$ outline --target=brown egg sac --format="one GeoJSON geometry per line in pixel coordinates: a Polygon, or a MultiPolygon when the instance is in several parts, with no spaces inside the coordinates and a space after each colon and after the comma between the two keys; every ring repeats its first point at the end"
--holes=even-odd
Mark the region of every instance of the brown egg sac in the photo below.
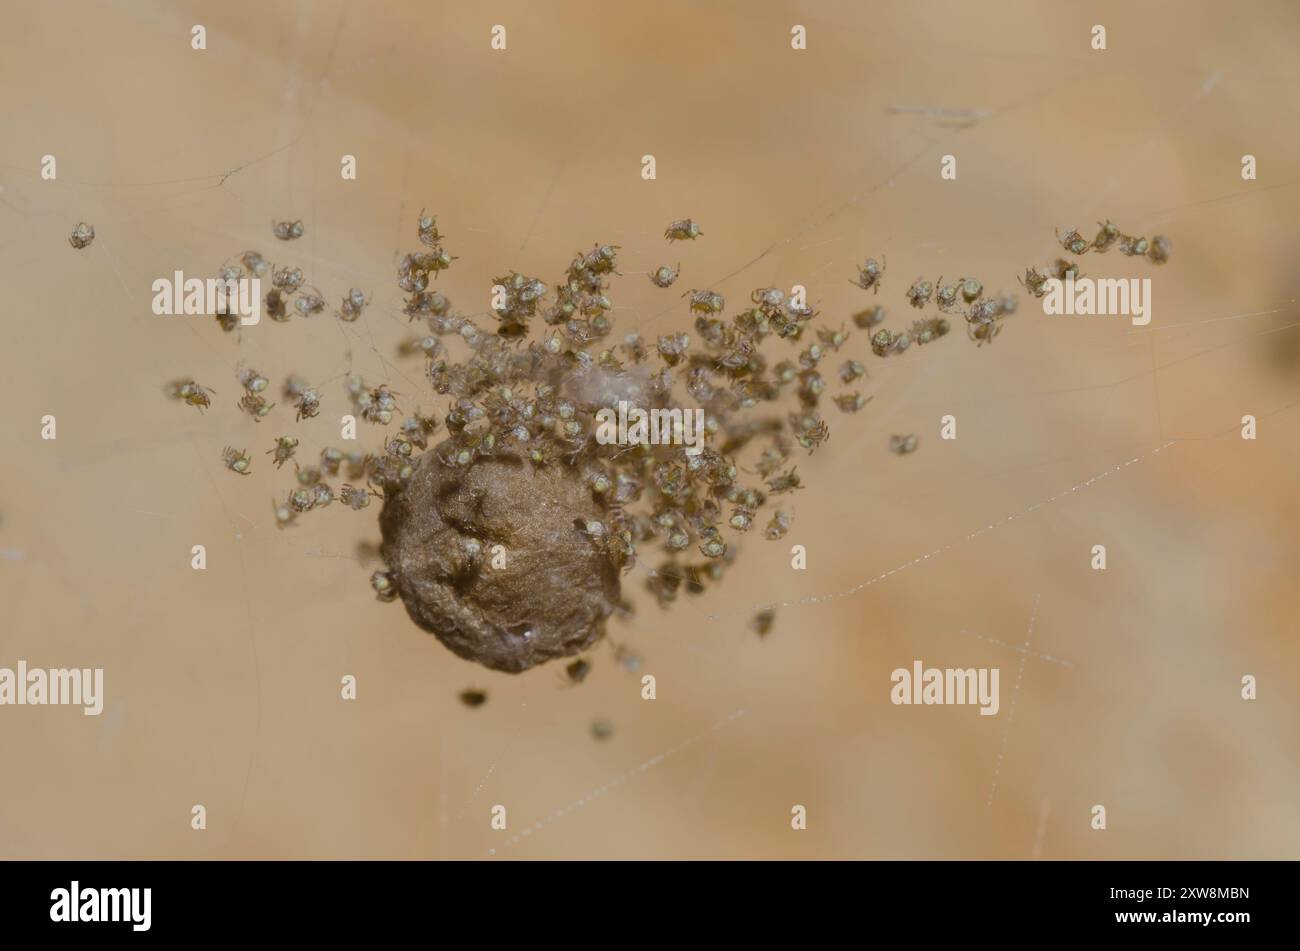
{"type": "Polygon", "coordinates": [[[604,636],[606,619],[619,601],[619,569],[580,526],[602,519],[601,509],[593,499],[585,463],[533,466],[520,456],[504,452],[478,459],[464,467],[442,465],[436,451],[421,455],[408,482],[385,499],[380,521],[383,538],[382,557],[394,574],[400,596],[412,620],[461,657],[500,671],[518,673],[549,660],[579,653],[604,636]]]}

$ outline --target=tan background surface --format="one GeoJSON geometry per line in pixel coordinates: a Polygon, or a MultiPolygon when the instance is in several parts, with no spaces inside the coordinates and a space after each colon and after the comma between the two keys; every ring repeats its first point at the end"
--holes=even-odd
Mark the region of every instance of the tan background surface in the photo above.
{"type": "MultiPolygon", "coordinates": [[[[1300,853],[1297,617],[1300,613],[1300,329],[1296,329],[1300,8],[1288,3],[628,3],[5,3],[0,74],[0,388],[0,665],[104,666],[108,704],[98,719],[68,708],[0,707],[0,855],[15,857],[486,857],[909,857],[1295,857],[1300,853]],[[897,330],[912,278],[975,274],[994,290],[1055,256],[1054,230],[1111,217],[1124,228],[1171,235],[1175,258],[1154,277],[1154,323],[1045,318],[1025,296],[994,346],[979,349],[958,334],[889,363],[872,359],[860,331],[847,349],[868,362],[874,403],[854,419],[832,412],[830,445],[806,462],[791,540],[808,546],[809,570],[790,571],[788,547],[753,538],[718,596],[660,613],[637,589],[638,617],[611,633],[646,656],[660,699],[648,704],[602,645],[587,684],[563,690],[555,665],[512,679],[463,663],[371,595],[356,545],[377,539],[376,514],[329,510],[277,532],[269,503],[289,482],[261,454],[280,431],[298,432],[307,456],[336,441],[348,366],[433,409],[416,361],[394,356],[407,330],[392,269],[422,207],[435,212],[459,260],[443,281],[457,304],[481,311],[492,275],[508,267],[554,280],[574,250],[600,240],[622,245],[618,328],[657,335],[686,323],[680,297],[650,287],[645,271],[681,259],[684,287],[712,287],[740,302],[754,286],[803,282],[830,324],[871,301],[847,282],[867,254],[888,256],[884,303],[897,330]],[[221,335],[211,320],[154,317],[149,283],[176,270],[207,277],[228,257],[251,247],[303,267],[332,303],[354,284],[377,298],[365,321],[346,327],[327,317],[221,335]],[[912,662],[1002,669],[1002,713],[890,705],[888,672],[912,662]],[[322,417],[298,426],[280,409],[260,427],[234,410],[240,361],[280,380],[291,371],[326,384],[322,417]],[[160,397],[163,382],[189,375],[219,391],[205,416],[160,397]],[[801,600],[762,642],[745,629],[758,603],[801,600]],[[888,106],[971,108],[989,115],[962,129],[888,106]],[[690,214],[707,234],[692,246],[662,244],[665,222],[690,214]],[[255,475],[244,480],[220,468],[225,444],[252,451],[255,475]],[[273,248],[270,218],[303,218],[306,238],[273,248]],[[83,218],[99,232],[88,251],[70,250],[66,234],[83,218]],[[933,551],[939,554],[849,595],[827,598],[933,551]],[[918,432],[914,456],[888,454],[890,433],[918,432]],[[603,745],[588,735],[592,716],[609,717],[616,733],[603,745]],[[492,695],[476,712],[455,700],[472,683],[492,695]],[[489,831],[488,810],[505,803],[511,831],[489,831]],[[957,442],[936,438],[942,414],[958,416],[957,442]],[[508,52],[488,50],[492,24],[508,26],[508,52]],[[1259,701],[1238,699],[1242,674],[1259,677],[1259,701]],[[941,154],[958,156],[958,181],[939,181],[941,154]],[[1259,417],[1258,441],[1237,438],[1242,414],[1259,417]],[[809,50],[789,50],[791,24],[808,26],[809,50]],[[1110,570],[1089,570],[1089,549],[1107,544],[1110,570]],[[342,154],[358,156],[359,181],[339,180],[342,154]],[[1108,27],[1109,50],[1088,49],[1091,24],[1108,27]],[[1109,830],[1088,829],[1092,804],[1107,805],[1109,830]],[[207,805],[209,829],[190,831],[191,804],[207,805]],[[1259,181],[1239,178],[1245,152],[1259,156],[1259,181]],[[359,700],[338,699],[343,674],[359,678],[359,700]],[[793,803],[808,806],[808,831],[790,831],[793,803]],[[194,22],[208,26],[207,52],[189,49],[194,22]],[[58,181],[39,180],[44,153],[58,156],[58,181]],[[39,440],[44,413],[58,416],[58,441],[39,440]],[[638,177],[645,152],[657,155],[658,181],[638,177]],[[208,570],[189,568],[194,543],[208,546],[208,570]]],[[[1116,254],[1083,263],[1092,275],[1124,273],[1116,254]]]]}

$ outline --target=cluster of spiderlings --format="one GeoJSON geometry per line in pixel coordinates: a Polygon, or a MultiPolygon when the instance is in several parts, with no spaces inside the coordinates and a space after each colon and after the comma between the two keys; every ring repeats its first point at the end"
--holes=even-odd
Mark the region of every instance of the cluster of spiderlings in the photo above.
{"type": "MultiPolygon", "coordinates": [[[[372,497],[383,497],[374,487],[388,492],[411,476],[414,449],[427,449],[429,436],[439,427],[438,419],[418,413],[403,422],[400,434],[388,438],[381,453],[345,452],[335,448],[321,450],[319,466],[295,467],[296,485],[282,500],[272,503],[276,524],[282,528],[294,525],[301,514],[328,506],[337,499],[349,510],[366,509],[372,497]],[[346,477],[337,493],[324,479],[346,477]]],[[[397,411],[395,396],[386,386],[369,387],[357,377],[348,377],[347,390],[358,415],[370,422],[387,426],[397,411]]],[[[268,402],[269,379],[255,369],[240,369],[236,375],[243,391],[238,407],[259,423],[276,404],[268,402]]],[[[292,374],[284,382],[283,397],[295,405],[298,420],[316,417],[320,411],[320,395],[316,388],[292,374]]],[[[209,406],[211,389],[188,379],[174,381],[165,388],[166,395],[203,410],[209,406]]],[[[247,271],[259,277],[274,269],[255,251],[243,254],[240,265],[222,268],[222,280],[237,280],[247,271]]],[[[294,458],[299,445],[297,436],[278,436],[268,453],[278,469],[294,458]]],[[[247,451],[226,446],[222,452],[223,465],[239,475],[251,475],[252,460],[247,451]]],[[[298,291],[303,281],[300,269],[274,270],[276,289],[287,295],[298,291]]],[[[366,302],[361,291],[352,288],[343,306],[357,316],[366,302]]],[[[314,312],[318,309],[315,304],[298,310],[314,312]]],[[[422,224],[422,237],[427,233],[422,224]]]]}
{"type": "MultiPolygon", "coordinates": [[[[870,396],[863,396],[858,390],[845,390],[835,397],[835,405],[840,408],[840,413],[857,413],[871,401],[870,396]]],[[[840,367],[840,382],[847,386],[866,377],[868,369],[856,360],[846,360],[840,367]]],[[[818,331],[818,338],[833,349],[839,349],[846,336],[838,331],[829,331],[823,329],[818,331]]]]}
{"type": "Polygon", "coordinates": [[[1063,281],[1072,273],[1076,278],[1081,277],[1082,273],[1074,261],[1058,257],[1047,270],[1041,271],[1036,268],[1027,268],[1024,277],[1019,279],[1020,283],[1036,298],[1042,298],[1048,291],[1047,282],[1052,279],[1063,281]]]}
{"type": "MultiPolygon", "coordinates": [[[[610,280],[617,275],[618,246],[600,243],[572,258],[552,297],[543,281],[510,271],[495,280],[492,331],[454,311],[448,296],[429,290],[430,279],[452,263],[433,218],[422,214],[416,230],[425,249],[399,259],[396,283],[407,295],[405,313],[427,325],[427,333],[403,344],[402,353],[425,355],[430,386],[448,402],[443,420],[417,411],[385,436],[381,449],[368,453],[323,449],[318,466],[296,467],[296,485],[273,509],[281,528],[336,500],[352,511],[403,489],[424,452],[427,464],[462,468],[502,453],[534,467],[561,467],[583,481],[600,513],[574,528],[615,566],[628,571],[642,557],[660,555],[647,583],[660,604],[702,591],[721,578],[738,553],[732,538],[758,528],[767,540],[783,539],[792,525],[786,510],[762,516],[769,499],[804,487],[791,458],[799,448],[813,453],[831,434],[819,406],[827,388],[821,365],[849,341],[844,329],[818,327],[815,341],[803,337],[817,313],[802,300],[773,287],[755,289],[748,306],[728,319],[722,294],[690,291],[687,310],[694,318],[693,332],[668,333],[652,343],[630,333],[615,344],[604,343],[613,328],[610,280]],[[694,450],[675,444],[607,444],[597,439],[597,413],[625,400],[645,409],[703,411],[704,430],[694,450]],[[765,350],[783,341],[793,349],[786,359],[771,359],[765,350]],[[751,471],[738,463],[744,454],[755,455],[751,471]],[[336,492],[324,480],[346,479],[336,492]]],[[[270,274],[280,312],[315,313],[324,303],[295,267],[276,269],[253,251],[222,277],[270,274]],[[287,306],[293,294],[302,294],[307,304],[287,306]]],[[[401,419],[395,393],[351,375],[345,385],[357,417],[385,427],[401,419]]],[[[239,375],[246,394],[241,406],[258,420],[268,412],[266,379],[251,369],[239,375]]],[[[291,378],[284,391],[302,419],[319,413],[319,395],[306,383],[291,378]]],[[[396,599],[396,577],[386,569],[371,580],[380,600],[396,599]]],[[[280,437],[269,452],[278,466],[292,459],[298,446],[294,437],[280,437]]],[[[851,359],[829,375],[848,385],[867,375],[861,364],[851,359]]],[[[668,226],[669,240],[691,240],[701,234],[698,224],[687,219],[668,226]]],[[[342,319],[356,319],[367,301],[353,288],[340,309],[342,319]]],[[[870,398],[852,391],[833,398],[842,412],[858,412],[870,398]]],[[[247,454],[230,450],[223,458],[233,471],[247,474],[247,454]]],[[[875,290],[883,268],[871,261],[858,285],[875,290]]],[[[651,273],[652,282],[666,287],[677,279],[678,267],[651,273]]],[[[857,325],[874,326],[884,318],[878,307],[857,325]]]]}
{"type": "MultiPolygon", "coordinates": [[[[951,283],[945,282],[941,276],[936,283],[919,277],[907,291],[906,298],[913,307],[923,309],[933,302],[943,314],[959,314],[965,318],[969,337],[981,344],[989,342],[1001,331],[1000,319],[1016,311],[1017,301],[1013,295],[985,296],[982,283],[970,277],[951,283]]],[[[870,339],[872,351],[882,358],[905,351],[915,342],[924,345],[946,335],[951,330],[949,321],[940,315],[914,322],[908,330],[898,333],[882,328],[874,332],[870,339]]],[[[860,326],[869,327],[874,324],[873,312],[866,312],[872,316],[858,322],[860,326]]]]}
{"type": "MultiPolygon", "coordinates": [[[[941,311],[950,314],[957,313],[963,316],[967,325],[968,336],[980,344],[991,342],[1001,329],[1001,319],[1017,310],[1018,302],[1014,295],[984,296],[984,287],[977,279],[965,278],[955,284],[945,284],[940,278],[937,303],[941,311]]],[[[904,337],[923,345],[947,334],[950,329],[949,321],[940,317],[915,322],[904,337]]]]}
{"type": "MultiPolygon", "coordinates": [[[[271,270],[271,290],[266,294],[265,305],[268,317],[277,322],[287,322],[290,318],[289,305],[293,297],[303,285],[304,277],[301,268],[295,267],[273,268],[271,270]]],[[[296,302],[293,310],[297,311],[296,302]]]]}
{"type": "Polygon", "coordinates": [[[452,305],[450,300],[444,293],[426,290],[412,292],[404,303],[403,310],[411,321],[418,319],[429,320],[442,317],[449,313],[452,305]]]}
{"type": "MultiPolygon", "coordinates": [[[[273,505],[277,526],[283,528],[295,524],[298,516],[310,511],[326,508],[337,499],[353,510],[364,508],[369,502],[369,492],[355,488],[350,484],[344,484],[338,493],[325,481],[326,477],[336,477],[344,460],[348,463],[351,477],[363,475],[373,463],[373,456],[356,453],[345,455],[338,450],[327,448],[321,452],[321,465],[301,467],[295,463],[295,480],[298,486],[291,490],[283,501],[275,501],[273,505]]],[[[278,466],[291,457],[298,441],[292,437],[281,437],[269,454],[273,455],[278,466]]]]}
{"type": "Polygon", "coordinates": [[[1171,250],[1171,243],[1167,237],[1160,235],[1149,241],[1144,237],[1134,237],[1123,233],[1111,221],[1099,222],[1099,229],[1091,243],[1077,231],[1072,229],[1064,235],[1057,232],[1058,241],[1071,254],[1082,255],[1092,251],[1103,254],[1115,246],[1126,256],[1144,256],[1156,264],[1167,263],[1171,250]]]}
{"type": "Polygon", "coordinates": [[[296,267],[272,268],[272,286],[287,295],[295,294],[303,284],[304,276],[301,268],[296,267]]]}
{"type": "Polygon", "coordinates": [[[402,435],[407,441],[421,450],[428,449],[428,437],[435,432],[439,423],[436,417],[423,414],[417,409],[413,415],[405,419],[402,425],[402,435]]]}
{"type": "Polygon", "coordinates": [[[951,330],[949,321],[943,317],[933,317],[915,321],[908,330],[908,335],[920,345],[925,345],[947,334],[951,330]]]}
{"type": "MultiPolygon", "coordinates": [[[[616,274],[617,245],[596,245],[590,252],[577,252],[567,269],[565,283],[556,287],[556,301],[542,313],[546,323],[559,328],[559,332],[570,345],[580,348],[604,338],[611,331],[612,321],[608,314],[613,305],[607,292],[610,275],[616,274]]],[[[552,336],[551,351],[556,352],[564,346],[559,336],[552,336]]]]}
{"type": "MultiPolygon", "coordinates": [[[[267,316],[275,322],[288,322],[294,313],[306,318],[316,315],[326,310],[326,303],[321,293],[311,286],[305,286],[305,275],[300,267],[276,267],[255,249],[241,254],[236,262],[224,264],[218,272],[218,279],[228,287],[243,279],[256,278],[260,280],[269,276],[271,286],[264,296],[264,309],[267,316]]],[[[366,303],[364,295],[353,288],[340,313],[343,319],[355,320],[366,303]]],[[[274,225],[276,236],[284,240],[292,240],[302,234],[302,222],[279,222],[274,225]]],[[[240,317],[227,309],[214,315],[222,331],[231,332],[240,325],[240,317]]]]}
{"type": "Polygon", "coordinates": [[[373,493],[365,488],[358,488],[348,483],[341,485],[338,498],[346,506],[357,511],[368,506],[373,493]]]}
{"type": "Polygon", "coordinates": [[[274,505],[277,523],[281,528],[293,523],[298,515],[317,509],[326,507],[335,500],[335,494],[332,488],[323,481],[321,471],[316,467],[296,467],[296,479],[298,487],[290,491],[285,501],[274,505]]]}
{"type": "Polygon", "coordinates": [[[413,319],[447,312],[450,304],[442,295],[429,291],[429,278],[450,267],[455,258],[441,246],[443,237],[438,230],[435,218],[421,213],[418,224],[419,241],[431,250],[413,252],[404,256],[399,263],[399,288],[411,295],[406,301],[405,312],[413,319]]]}
{"type": "Polygon", "coordinates": [[[966,315],[968,337],[981,345],[992,342],[993,338],[1001,331],[1001,319],[1008,314],[1014,313],[1018,305],[1017,299],[1013,294],[991,298],[981,298],[972,304],[966,315]]]}
{"type": "MultiPolygon", "coordinates": [[[[1066,251],[1079,257],[1092,251],[1102,255],[1114,247],[1128,257],[1143,256],[1157,265],[1167,263],[1173,248],[1168,237],[1159,234],[1149,241],[1144,237],[1133,237],[1122,232],[1111,221],[1099,222],[1099,230],[1090,242],[1074,228],[1062,235],[1057,229],[1057,240],[1066,251]]],[[[1048,291],[1047,282],[1053,278],[1064,281],[1071,272],[1076,279],[1083,275],[1074,261],[1058,257],[1046,273],[1035,268],[1028,268],[1020,282],[1036,298],[1043,298],[1048,291]]]]}
{"type": "Polygon", "coordinates": [[[258,422],[267,416],[275,404],[268,403],[263,394],[269,385],[269,381],[257,371],[252,369],[240,370],[237,375],[244,392],[238,404],[240,408],[258,422]]]}
{"type": "MultiPolygon", "coordinates": [[[[301,317],[312,317],[325,311],[325,297],[314,287],[303,285],[304,277],[302,268],[277,268],[257,251],[245,251],[234,264],[223,265],[216,278],[228,287],[245,278],[265,278],[269,273],[271,286],[264,299],[266,315],[272,320],[281,323],[288,321],[294,312],[301,317]]],[[[338,309],[339,320],[354,321],[361,316],[368,302],[363,292],[352,286],[338,309]]],[[[273,222],[273,232],[280,240],[293,240],[303,235],[303,222],[273,222]]],[[[239,326],[239,315],[222,308],[216,315],[217,324],[228,334],[239,326]]]]}
{"type": "Polygon", "coordinates": [[[547,293],[547,286],[543,281],[525,276],[515,271],[506,276],[495,278],[493,288],[493,310],[500,323],[497,333],[506,338],[526,335],[529,320],[536,315],[538,306],[547,293]]]}
{"type": "Polygon", "coordinates": [[[955,283],[945,283],[941,275],[937,283],[936,303],[940,310],[947,314],[960,313],[963,305],[972,305],[982,297],[984,288],[981,282],[973,278],[963,278],[955,283]]]}
{"type": "MultiPolygon", "coordinates": [[[[327,507],[337,499],[344,507],[356,511],[368,506],[372,495],[379,495],[367,488],[359,488],[348,482],[343,483],[337,492],[324,480],[344,476],[349,479],[382,478],[383,461],[375,455],[358,452],[345,453],[329,446],[321,451],[319,466],[300,466],[295,462],[295,486],[284,500],[274,502],[273,507],[277,526],[282,528],[294,525],[299,515],[327,507]]],[[[280,437],[270,452],[278,467],[293,458],[299,441],[294,437],[280,437]]]]}
{"type": "MultiPolygon", "coordinates": [[[[618,568],[629,569],[649,552],[662,553],[647,583],[657,599],[666,605],[682,591],[696,594],[721,577],[737,555],[728,533],[745,534],[757,525],[768,540],[787,534],[792,521],[785,510],[759,521],[769,497],[801,489],[802,480],[789,459],[799,448],[813,453],[831,434],[819,408],[826,386],[820,364],[849,340],[843,329],[820,327],[813,342],[802,338],[816,311],[779,288],[757,288],[746,308],[727,319],[723,296],[707,289],[689,292],[687,308],[695,319],[693,331],[668,333],[650,345],[635,333],[612,345],[603,343],[613,329],[610,278],[617,275],[618,246],[601,244],[575,255],[551,297],[539,280],[511,271],[495,280],[493,309],[499,325],[492,332],[453,312],[449,302],[412,309],[426,320],[430,337],[404,346],[404,352],[428,355],[427,375],[435,392],[448,399],[443,439],[430,446],[431,425],[416,414],[370,463],[368,477],[384,494],[399,490],[416,454],[428,448],[433,464],[460,469],[502,453],[536,467],[566,466],[585,481],[602,514],[574,527],[618,568]],[[596,439],[598,413],[624,400],[647,409],[703,409],[706,427],[698,454],[673,444],[605,444],[596,439]],[[753,450],[759,453],[756,470],[763,481],[747,485],[736,457],[753,450]],[[770,337],[804,348],[787,359],[770,361],[765,350],[770,337]],[[792,397],[795,410],[780,413],[773,403],[792,397]]],[[[349,389],[363,419],[387,423],[394,409],[384,388],[371,390],[355,378],[349,389]]],[[[398,264],[399,287],[419,295],[419,289],[410,255],[398,264]]],[[[689,240],[699,235],[699,226],[686,219],[668,226],[669,240],[689,240]]],[[[834,400],[843,412],[857,412],[869,399],[853,392],[834,400]]],[[[850,361],[839,375],[847,383],[866,375],[861,364],[850,361]]],[[[664,268],[650,276],[661,287],[677,279],[677,270],[664,268]]]]}
{"type": "Polygon", "coordinates": [[[912,341],[910,336],[907,332],[897,334],[883,327],[874,333],[870,339],[872,351],[879,357],[884,357],[896,353],[901,353],[910,347],[912,341]]]}
{"type": "MultiPolygon", "coordinates": [[[[349,478],[358,479],[364,477],[376,491],[357,489],[348,485],[346,497],[341,497],[349,507],[358,510],[369,505],[369,495],[380,497],[400,490],[412,476],[417,453],[428,446],[428,435],[437,428],[437,419],[417,413],[405,421],[397,434],[386,437],[382,451],[362,456],[358,466],[355,456],[349,456],[349,478]]],[[[353,399],[361,413],[372,421],[382,425],[388,424],[396,407],[393,395],[384,385],[367,391],[357,378],[350,378],[349,388],[358,387],[353,399]]]]}
{"type": "MultiPolygon", "coordinates": [[[[387,469],[383,458],[356,452],[345,454],[338,449],[328,448],[322,451],[320,466],[299,467],[295,462],[295,478],[297,485],[284,500],[272,503],[277,526],[283,528],[295,524],[299,514],[329,506],[336,498],[348,508],[358,510],[367,507],[374,492],[345,483],[337,493],[324,481],[325,477],[337,477],[346,462],[348,478],[357,479],[368,476],[374,481],[394,480],[398,477],[387,469]]],[[[223,462],[228,469],[242,475],[251,474],[251,457],[244,451],[226,447],[222,453],[223,462]]],[[[299,442],[296,437],[286,436],[277,439],[269,453],[278,468],[292,459],[299,442]]],[[[391,439],[388,450],[403,455],[391,439]]],[[[255,372],[251,371],[253,379],[259,379],[255,372]]],[[[402,477],[409,477],[409,469],[402,477]]],[[[409,450],[403,456],[409,458],[409,450]]]]}
{"type": "MultiPolygon", "coordinates": [[[[751,295],[751,302],[756,305],[734,317],[735,330],[740,337],[760,341],[770,334],[792,341],[798,341],[807,325],[818,313],[792,296],[788,296],[779,288],[769,287],[755,290],[751,295]]],[[[697,329],[702,327],[701,321],[696,321],[697,329]]]]}
{"type": "Polygon", "coordinates": [[[371,388],[359,376],[353,375],[347,378],[345,386],[356,414],[366,421],[379,425],[389,425],[398,409],[395,394],[384,384],[371,388]]]}

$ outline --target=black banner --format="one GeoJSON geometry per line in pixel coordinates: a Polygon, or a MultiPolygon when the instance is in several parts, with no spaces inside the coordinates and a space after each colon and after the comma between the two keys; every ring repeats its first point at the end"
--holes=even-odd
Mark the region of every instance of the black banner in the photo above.
{"type": "Polygon", "coordinates": [[[400,936],[439,920],[449,927],[445,939],[458,939],[466,928],[495,942],[502,931],[577,928],[590,936],[601,925],[679,936],[703,926],[739,933],[832,928],[854,934],[909,932],[928,940],[948,935],[977,939],[1097,934],[1178,940],[1203,936],[1219,943],[1280,926],[1290,917],[1281,907],[1295,869],[1289,863],[1029,863],[830,862],[822,863],[620,863],[608,869],[581,862],[540,870],[528,862],[55,862],[6,862],[0,904],[7,935],[34,934],[88,938],[168,939],[290,935],[295,939],[400,936]]]}

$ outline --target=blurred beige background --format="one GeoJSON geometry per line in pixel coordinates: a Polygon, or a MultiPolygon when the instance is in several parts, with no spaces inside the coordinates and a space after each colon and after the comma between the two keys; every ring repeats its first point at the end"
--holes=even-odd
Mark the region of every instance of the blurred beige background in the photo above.
{"type": "MultiPolygon", "coordinates": [[[[1299,854],[1300,327],[1296,217],[1300,207],[1300,10],[1293,3],[754,3],[4,3],[0,87],[0,276],[4,288],[0,366],[0,665],[104,666],[108,701],[99,718],[72,708],[0,707],[0,855],[11,857],[395,857],[904,858],[1295,857],[1299,854]],[[874,360],[860,331],[846,349],[869,366],[874,401],[856,418],[830,411],[831,443],[798,468],[807,481],[787,545],[751,538],[717,596],[659,611],[630,577],[637,615],[610,635],[643,655],[659,686],[652,704],[602,644],[587,683],[565,690],[558,664],[512,678],[463,663],[371,594],[358,544],[377,540],[376,511],[312,513],[290,532],[274,528],[270,502],[290,481],[261,455],[282,431],[300,435],[305,459],[336,442],[348,367],[441,414],[416,361],[394,352],[409,333],[393,273],[421,207],[435,213],[457,260],[442,286],[462,308],[484,310],[492,276],[509,267],[554,280],[575,250],[601,240],[621,244],[617,329],[655,336],[688,323],[680,297],[651,287],[645,271],[681,260],[682,288],[711,287],[740,302],[754,286],[804,284],[829,325],[876,301],[903,327],[903,292],[914,277],[976,275],[995,290],[1057,254],[1052,231],[1111,218],[1127,230],[1170,235],[1175,255],[1153,278],[1154,321],[1142,329],[1121,320],[1046,318],[1026,295],[993,346],[978,348],[959,333],[891,362],[874,360]],[[327,316],[221,334],[211,320],[154,317],[149,283],[178,269],[204,277],[249,247],[302,268],[333,304],[352,285],[376,298],[364,321],[346,326],[327,316]],[[919,659],[932,666],[999,666],[1003,710],[890,705],[889,672],[919,659]],[[280,408],[260,427],[236,411],[238,365],[327,382],[321,417],[298,425],[280,408]],[[206,415],[161,398],[163,382],[188,375],[218,390],[206,415]],[[878,300],[850,286],[856,262],[884,253],[889,268],[878,300]],[[663,225],[689,214],[706,234],[691,246],[663,244],[663,225]],[[765,640],[746,630],[758,604],[788,601],[765,640]],[[303,218],[307,236],[288,247],[270,238],[271,218],[303,218]],[[220,467],[226,444],[254,454],[252,478],[220,467]],[[898,107],[982,110],[962,127],[898,107]],[[75,253],[66,238],[79,219],[95,224],[95,244],[75,253]],[[889,454],[891,433],[918,433],[915,455],[889,454]],[[472,684],[491,694],[478,711],[456,700],[472,684]],[[789,569],[790,543],[808,546],[808,571],[789,569]],[[938,440],[939,416],[957,415],[958,440],[938,440]],[[939,181],[941,155],[958,156],[958,181],[939,181]],[[510,830],[490,831],[489,808],[507,806],[510,830]],[[1258,156],[1259,181],[1240,180],[1242,154],[1258,156]],[[357,155],[358,181],[339,179],[341,155],[357,155]],[[1089,569],[1092,545],[1108,546],[1109,570],[1089,569]],[[1242,675],[1258,676],[1259,700],[1239,699],[1242,675]],[[642,154],[657,156],[658,181],[640,180],[642,154]],[[207,545],[208,570],[190,570],[190,547],[207,545]],[[1259,417],[1259,439],[1238,438],[1245,413],[1259,417]],[[808,50],[790,50],[791,25],[807,26],[808,50]],[[1106,25],[1108,50],[1088,48],[1093,23],[1106,25]],[[58,416],[58,440],[38,438],[45,413],[58,416]],[[192,804],[207,806],[208,830],[190,830],[192,804]],[[603,744],[588,733],[596,715],[615,727],[603,744]],[[496,23],[508,27],[508,51],[488,49],[496,23]],[[359,699],[338,698],[343,675],[358,677],[359,699]],[[1108,830],[1089,829],[1094,803],[1108,808],[1108,830]],[[794,803],[808,807],[807,831],[789,828],[794,803]],[[192,24],[207,26],[207,51],[190,49],[192,24]],[[58,180],[39,179],[45,153],[58,157],[58,180]]],[[[1088,274],[1120,274],[1123,258],[1084,259],[1088,274]]]]}

